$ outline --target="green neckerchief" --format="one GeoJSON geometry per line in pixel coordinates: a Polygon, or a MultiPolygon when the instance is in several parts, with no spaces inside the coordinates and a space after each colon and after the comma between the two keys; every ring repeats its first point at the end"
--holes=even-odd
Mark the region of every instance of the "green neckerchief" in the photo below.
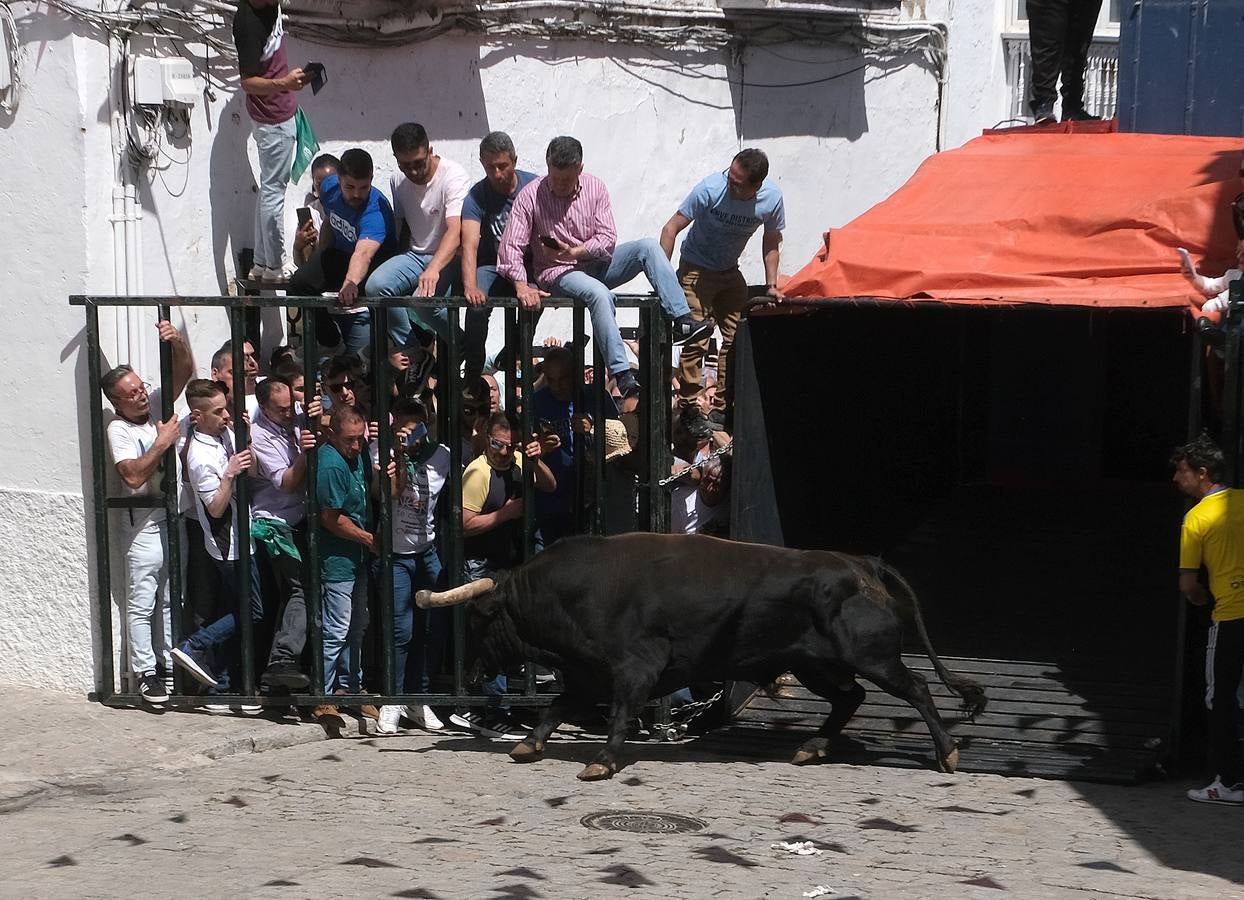
{"type": "Polygon", "coordinates": [[[283,554],[301,562],[301,555],[293,539],[293,532],[291,526],[281,521],[257,516],[251,523],[251,534],[254,539],[261,542],[273,556],[283,554]]]}

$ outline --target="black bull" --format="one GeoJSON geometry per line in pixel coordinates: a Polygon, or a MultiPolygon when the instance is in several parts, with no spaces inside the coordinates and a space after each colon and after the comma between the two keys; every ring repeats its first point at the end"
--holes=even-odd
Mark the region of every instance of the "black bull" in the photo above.
{"type": "Polygon", "coordinates": [[[832,702],[832,712],[816,735],[802,745],[792,761],[801,764],[818,760],[864,699],[857,675],[911,704],[928,724],[941,768],[953,772],[959,759],[956,745],[943,725],[923,678],[906,667],[901,659],[904,620],[909,615],[940,680],[963,699],[970,716],[984,707],[985,694],[978,684],[948,672],[931,647],[916,597],[898,573],[872,558],[733,542],[709,537],[639,533],[607,538],[579,537],[564,540],[493,582],[487,578],[440,594],[421,590],[415,600],[421,608],[469,602],[473,640],[486,663],[496,666],[528,659],[561,671],[564,688],[529,735],[510,752],[519,762],[539,759],[549,736],[568,714],[609,701],[610,725],[606,746],[578,776],[589,781],[615,774],[628,726],[647,701],[694,682],[740,680],[764,685],[791,671],[805,687],[832,702]]]}

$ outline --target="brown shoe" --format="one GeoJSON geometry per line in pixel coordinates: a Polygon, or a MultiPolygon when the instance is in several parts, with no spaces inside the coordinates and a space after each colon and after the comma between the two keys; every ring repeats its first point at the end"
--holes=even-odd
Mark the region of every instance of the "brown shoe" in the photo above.
{"type": "Polygon", "coordinates": [[[358,709],[359,714],[368,719],[378,722],[380,718],[380,711],[374,704],[362,704],[358,709]]]}
{"type": "Polygon", "coordinates": [[[345,721],[335,705],[323,704],[315,708],[312,713],[313,718],[332,735],[338,734],[345,726],[345,721]]]}

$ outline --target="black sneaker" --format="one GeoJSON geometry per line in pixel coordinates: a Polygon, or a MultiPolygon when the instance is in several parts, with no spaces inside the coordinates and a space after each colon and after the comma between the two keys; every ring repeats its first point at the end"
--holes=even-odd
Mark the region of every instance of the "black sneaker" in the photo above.
{"type": "Polygon", "coordinates": [[[479,711],[472,711],[464,713],[455,713],[449,717],[450,723],[489,739],[520,740],[526,737],[528,731],[514,724],[503,714],[495,712],[486,714],[479,711]]]}
{"type": "Polygon", "coordinates": [[[1054,114],[1053,103],[1046,104],[1033,108],[1032,112],[1034,125],[1043,125],[1056,124],[1058,121],[1054,114]]]}
{"type": "Polygon", "coordinates": [[[141,677],[139,689],[139,694],[145,702],[155,705],[163,704],[169,702],[169,694],[163,680],[157,676],[155,672],[148,672],[141,677]]]}
{"type": "Polygon", "coordinates": [[[298,666],[291,662],[278,662],[270,665],[262,675],[260,681],[262,685],[271,688],[284,688],[294,691],[306,689],[310,682],[309,677],[299,670],[298,666]]]}
{"type": "Polygon", "coordinates": [[[218,681],[208,666],[204,654],[200,651],[192,648],[188,641],[170,651],[175,664],[180,666],[199,682],[209,687],[214,687],[218,686],[218,681]]]}
{"type": "Polygon", "coordinates": [[[623,398],[638,395],[640,391],[640,385],[633,372],[629,369],[615,375],[616,382],[620,393],[623,398]]]}
{"type": "Polygon", "coordinates": [[[1090,114],[1082,108],[1069,110],[1064,109],[1062,119],[1063,122],[1074,121],[1100,121],[1101,117],[1090,114]]]}
{"type": "Polygon", "coordinates": [[[676,318],[672,324],[673,341],[675,345],[687,342],[693,342],[710,336],[714,328],[713,322],[709,320],[698,320],[689,312],[676,318]]]}
{"type": "Polygon", "coordinates": [[[695,406],[688,406],[683,408],[680,417],[681,423],[690,435],[697,439],[709,439],[716,432],[724,430],[722,426],[711,421],[695,406]]]}

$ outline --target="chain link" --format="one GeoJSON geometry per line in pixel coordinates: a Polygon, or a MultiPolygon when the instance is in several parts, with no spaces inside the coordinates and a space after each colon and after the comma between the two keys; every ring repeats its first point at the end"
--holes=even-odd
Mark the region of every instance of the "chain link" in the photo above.
{"type": "Polygon", "coordinates": [[[691,471],[703,468],[710,461],[731,452],[733,445],[732,441],[719,448],[703,459],[689,465],[687,468],[658,481],[658,486],[665,487],[671,483],[683,477],[688,475],[691,471]]]}
{"type": "Polygon", "coordinates": [[[706,712],[724,696],[724,687],[707,700],[693,701],[670,710],[670,722],[662,723],[654,723],[654,729],[664,733],[667,739],[679,739],[685,736],[691,723],[697,718],[706,712]],[[676,717],[682,721],[673,721],[676,717]]]}

